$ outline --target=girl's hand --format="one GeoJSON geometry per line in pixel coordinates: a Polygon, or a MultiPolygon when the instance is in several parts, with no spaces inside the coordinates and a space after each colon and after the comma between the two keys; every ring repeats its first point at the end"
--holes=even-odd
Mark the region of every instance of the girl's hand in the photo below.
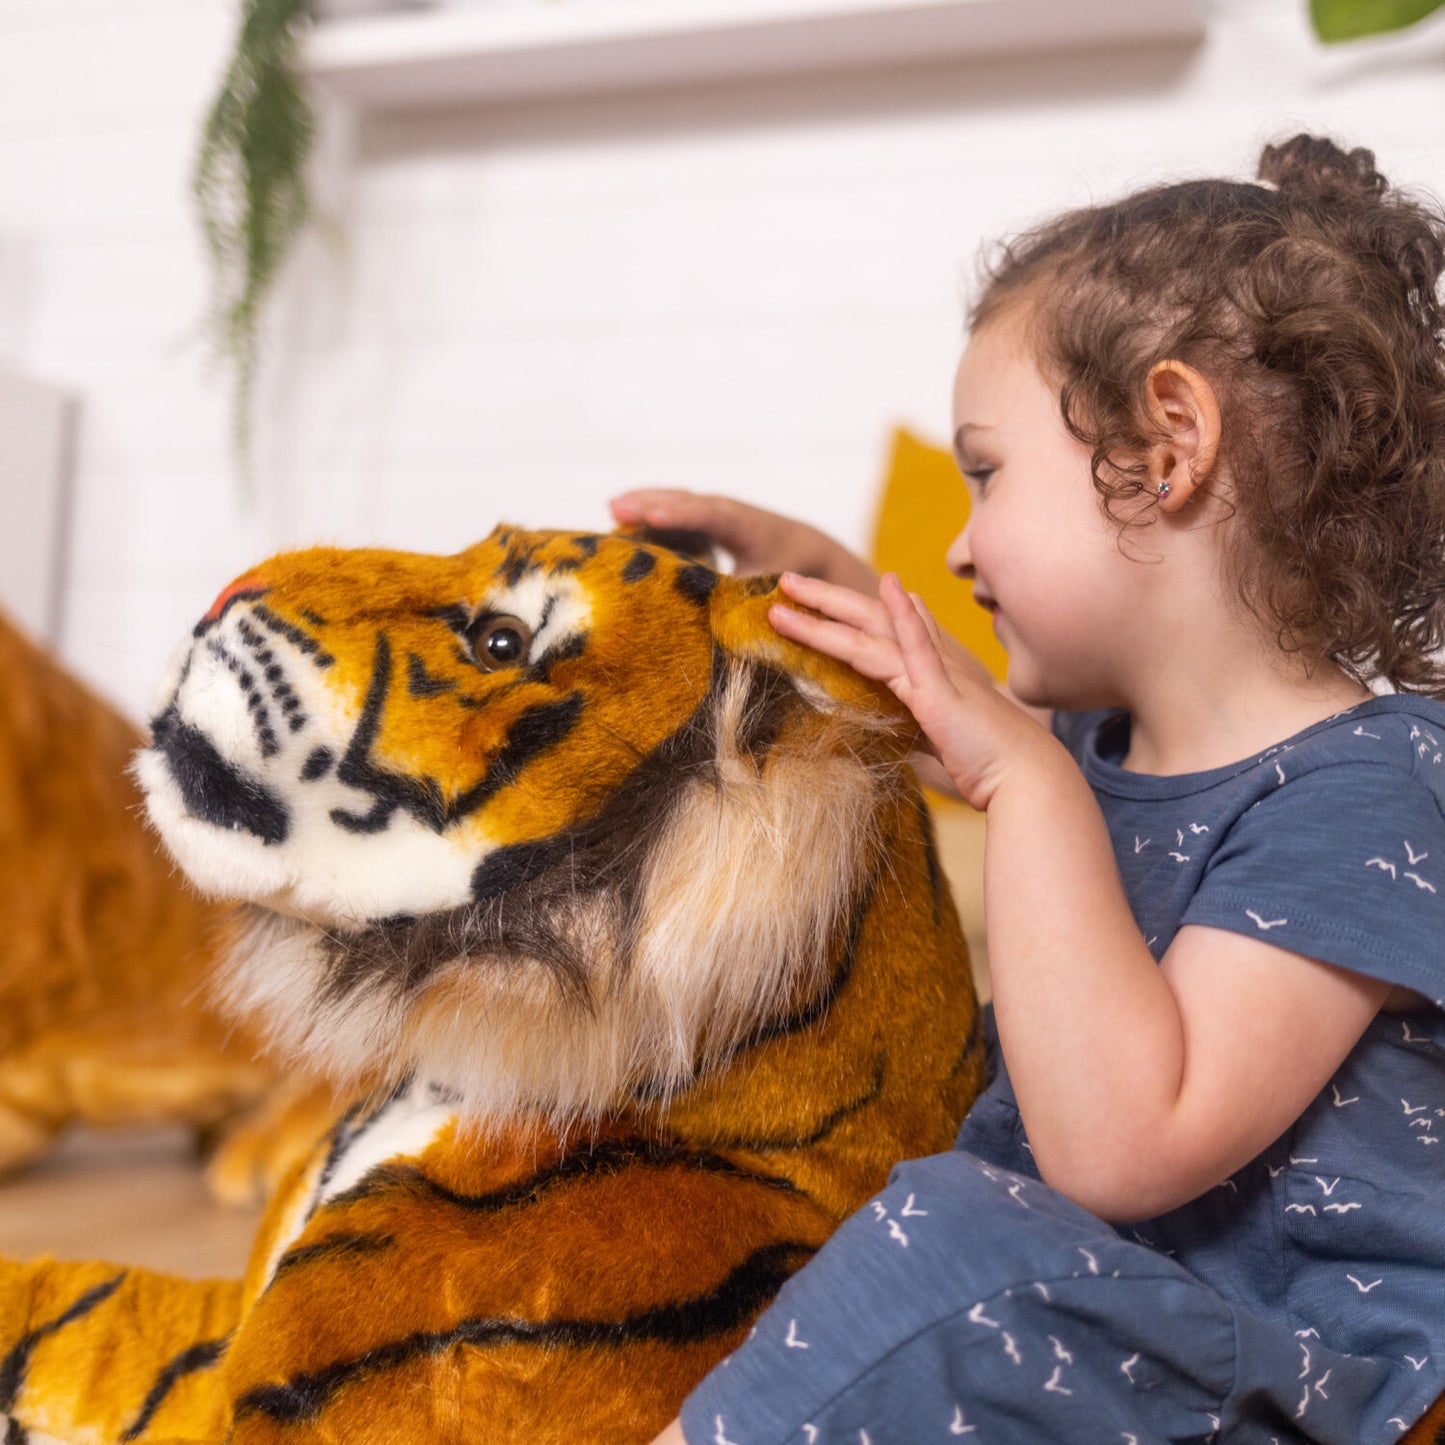
{"type": "Polygon", "coordinates": [[[608,504],[618,524],[644,524],[658,528],[700,532],[733,557],[736,571],[742,575],[767,574],[787,570],[805,572],[837,583],[873,590],[877,576],[867,564],[822,532],[802,522],[725,497],[703,495],[675,489],[644,489],[623,493],[608,504]]]}
{"type": "Polygon", "coordinates": [[[780,586],[787,597],[823,615],[818,617],[779,604],[770,609],[770,621],[781,634],[843,661],[865,676],[884,683],[910,710],[937,758],[964,799],[979,810],[986,809],[1001,780],[1022,755],[1043,741],[1050,749],[1058,747],[1048,733],[1003,694],[980,663],[938,627],[922,600],[905,592],[895,574],[883,577],[877,600],[828,582],[785,574],[780,586]]]}

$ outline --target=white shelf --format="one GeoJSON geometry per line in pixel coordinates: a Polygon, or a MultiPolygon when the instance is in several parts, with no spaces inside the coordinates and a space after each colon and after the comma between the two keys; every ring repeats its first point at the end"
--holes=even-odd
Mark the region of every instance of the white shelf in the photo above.
{"type": "Polygon", "coordinates": [[[305,48],[305,70],[332,93],[362,108],[389,109],[499,102],[573,94],[672,87],[739,79],[981,58],[1021,52],[1198,40],[1204,33],[1203,0],[932,0],[538,0],[525,4],[514,1],[493,7],[475,4],[317,22],[305,48]]]}

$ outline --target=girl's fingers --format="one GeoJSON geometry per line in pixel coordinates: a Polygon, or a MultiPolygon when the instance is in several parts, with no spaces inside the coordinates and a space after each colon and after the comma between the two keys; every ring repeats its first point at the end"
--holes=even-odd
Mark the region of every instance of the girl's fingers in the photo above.
{"type": "Polygon", "coordinates": [[[847,587],[792,573],[783,573],[778,586],[785,596],[834,620],[859,629],[873,636],[893,639],[893,630],[888,620],[888,614],[878,600],[847,587]]]}
{"type": "Polygon", "coordinates": [[[895,574],[887,574],[880,587],[880,595],[892,625],[910,682],[916,688],[946,688],[950,693],[954,690],[930,624],[932,619],[921,599],[906,593],[895,574]]]}
{"type": "Polygon", "coordinates": [[[658,528],[699,531],[731,550],[730,542],[749,539],[748,509],[725,498],[706,496],[679,489],[652,488],[629,491],[611,499],[608,504],[615,520],[624,525],[644,524],[658,528]]]}
{"type": "Polygon", "coordinates": [[[641,523],[662,530],[698,532],[733,557],[738,573],[776,572],[783,566],[816,566],[827,558],[812,555],[818,549],[807,545],[811,538],[824,543],[826,539],[788,518],[724,496],[707,495],[676,489],[639,489],[619,495],[609,503],[614,517],[623,525],[641,523]]]}
{"type": "Polygon", "coordinates": [[[896,642],[890,637],[873,636],[847,623],[816,616],[779,604],[774,604],[769,610],[769,620],[780,634],[848,664],[861,674],[874,680],[886,682],[902,677],[904,669],[896,642]]]}

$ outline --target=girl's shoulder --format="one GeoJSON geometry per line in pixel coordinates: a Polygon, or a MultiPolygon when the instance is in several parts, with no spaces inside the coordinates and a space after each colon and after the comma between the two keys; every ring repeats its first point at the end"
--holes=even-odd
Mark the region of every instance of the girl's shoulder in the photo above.
{"type": "Polygon", "coordinates": [[[1445,704],[1431,698],[1407,694],[1392,694],[1373,698],[1320,723],[1287,741],[1278,751],[1296,753],[1295,766],[1325,767],[1354,764],[1385,767],[1415,776],[1439,796],[1445,796],[1445,704]]]}
{"type": "Polygon", "coordinates": [[[1381,766],[1414,776],[1445,800],[1445,703],[1419,695],[1391,694],[1372,698],[1325,719],[1253,755],[1202,773],[1162,776],[1125,772],[1120,765],[1129,748],[1129,714],[1119,709],[1054,714],[1053,729],[1097,789],[1141,799],[1213,791],[1261,774],[1280,782],[1322,769],[1381,766]]]}

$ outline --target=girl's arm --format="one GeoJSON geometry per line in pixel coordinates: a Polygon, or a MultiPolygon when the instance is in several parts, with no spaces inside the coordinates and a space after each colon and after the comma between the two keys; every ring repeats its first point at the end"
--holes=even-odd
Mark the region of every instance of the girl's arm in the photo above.
{"type": "Polygon", "coordinates": [[[1099,1216],[1118,1222],[1161,1214],[1223,1180],[1283,1133],[1324,1085],[1381,1006],[1388,986],[1244,936],[1187,925],[1157,967],[1125,901],[1104,821],[1075,761],[1050,733],[968,669],[953,668],[926,610],[890,577],[883,582],[880,602],[816,581],[784,578],[785,593],[824,617],[776,606],[771,616],[778,630],[885,682],[911,710],[964,799],[986,812],[985,904],[998,1031],[1036,1163],[1045,1180],[1099,1216]]]}
{"type": "Polygon", "coordinates": [[[686,1445],[685,1437],[681,1429],[680,1420],[674,1420],[665,1430],[654,1439],[651,1445],[686,1445]]]}

